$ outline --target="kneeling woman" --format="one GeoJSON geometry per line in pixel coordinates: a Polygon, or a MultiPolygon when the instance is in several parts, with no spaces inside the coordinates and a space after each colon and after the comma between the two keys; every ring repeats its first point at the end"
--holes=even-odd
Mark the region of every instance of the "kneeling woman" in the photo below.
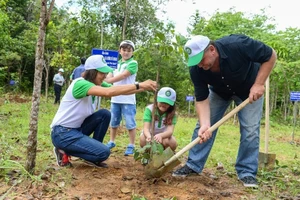
{"type": "Polygon", "coordinates": [[[102,143],[108,128],[110,122],[111,116],[110,112],[105,109],[101,109],[95,112],[95,96],[110,97],[125,94],[131,94],[147,90],[156,90],[156,81],[148,80],[140,83],[117,86],[112,86],[102,81],[106,78],[108,73],[113,71],[113,69],[108,67],[102,55],[92,55],[86,60],[83,78],[75,79],[68,88],[63,98],[51,125],[51,136],[55,154],[57,159],[57,164],[60,166],[70,166],[71,164],[67,156],[73,156],[81,158],[96,166],[103,167],[107,167],[106,163],[101,163],[109,157],[110,151],[108,147],[102,143]],[[93,133],[92,137],[89,136],[93,133]]]}

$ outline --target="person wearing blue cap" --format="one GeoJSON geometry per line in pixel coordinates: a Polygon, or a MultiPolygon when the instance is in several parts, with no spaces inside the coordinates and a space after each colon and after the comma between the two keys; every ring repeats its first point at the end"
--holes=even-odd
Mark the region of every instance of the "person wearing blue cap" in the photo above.
{"type": "MultiPolygon", "coordinates": [[[[157,142],[162,144],[165,148],[170,147],[174,152],[178,144],[177,143],[175,138],[173,135],[175,126],[177,122],[176,107],[175,103],[176,99],[176,94],[175,90],[169,87],[163,87],[158,91],[157,98],[157,102],[156,109],[154,112],[155,119],[154,123],[153,140],[157,142]]],[[[152,104],[147,106],[144,112],[143,121],[143,131],[140,137],[140,146],[143,147],[149,142],[151,142],[152,138],[151,128],[152,120],[152,113],[154,108],[154,104],[152,104]]]]}
{"type": "Polygon", "coordinates": [[[108,66],[103,56],[101,55],[92,55],[85,61],[85,71],[81,77],[72,81],[65,94],[50,126],[51,128],[51,137],[54,148],[54,152],[59,166],[72,166],[68,158],[70,156],[78,157],[88,162],[94,166],[101,167],[108,167],[104,162],[110,155],[110,150],[106,145],[102,143],[108,128],[111,118],[110,111],[105,109],[95,110],[94,102],[95,96],[110,97],[125,94],[131,94],[148,90],[149,91],[156,90],[157,85],[155,81],[149,80],[139,83],[116,86],[112,86],[104,81],[108,73],[114,70],[108,66]]]}
{"type": "Polygon", "coordinates": [[[240,126],[240,144],[235,166],[238,177],[245,187],[258,187],[258,183],[256,177],[258,169],[260,122],[263,106],[263,96],[265,89],[264,85],[274,66],[277,58],[276,53],[272,48],[262,42],[241,34],[231,34],[215,41],[210,40],[207,36],[198,35],[193,37],[187,41],[184,48],[188,55],[188,65],[190,68],[190,76],[194,85],[196,101],[196,108],[199,120],[194,130],[192,138],[200,137],[200,143],[190,149],[188,159],[185,165],[173,172],[172,176],[177,176],[184,177],[188,175],[197,174],[201,173],[203,169],[217,134],[217,130],[212,132],[208,131],[210,127],[222,118],[227,109],[231,104],[233,100],[237,106],[249,97],[250,104],[246,105],[238,114],[240,126]]]}

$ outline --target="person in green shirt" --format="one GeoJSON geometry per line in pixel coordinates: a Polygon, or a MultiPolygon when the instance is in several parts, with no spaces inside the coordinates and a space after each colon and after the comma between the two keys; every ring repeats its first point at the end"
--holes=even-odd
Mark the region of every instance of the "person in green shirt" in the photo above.
{"type": "Polygon", "coordinates": [[[60,166],[72,166],[67,156],[74,156],[80,158],[96,167],[108,167],[104,162],[110,156],[110,150],[103,142],[106,133],[111,119],[111,113],[105,109],[96,110],[94,104],[96,96],[109,97],[125,94],[131,94],[144,91],[152,91],[156,90],[157,85],[155,81],[149,80],[140,83],[115,86],[104,82],[104,80],[109,72],[112,72],[113,69],[108,66],[103,56],[101,55],[92,55],[86,60],[85,67],[85,71],[82,77],[75,79],[68,88],[62,100],[50,126],[51,128],[51,139],[54,146],[54,153],[56,157],[57,164],[60,166]]]}
{"type": "MultiPolygon", "coordinates": [[[[111,128],[110,135],[110,141],[106,144],[110,149],[115,148],[116,144],[115,140],[117,135],[117,131],[120,126],[122,118],[123,117],[125,121],[126,129],[128,130],[129,138],[129,143],[124,153],[125,156],[134,155],[134,148],[136,133],[136,118],[135,120],[136,112],[136,97],[134,93],[129,95],[121,95],[115,96],[111,98],[111,113],[112,115],[110,124],[111,128]]],[[[119,51],[121,58],[118,62],[118,67],[111,73],[109,73],[105,81],[111,83],[115,86],[117,85],[134,84],[136,83],[136,79],[138,68],[138,63],[133,57],[133,53],[135,49],[135,46],[133,42],[129,40],[125,40],[120,43],[119,51]]]]}
{"type": "MultiPolygon", "coordinates": [[[[162,144],[165,148],[170,147],[174,152],[178,144],[177,143],[175,137],[173,136],[175,125],[177,121],[175,100],[176,102],[176,91],[169,87],[164,87],[159,90],[157,97],[157,103],[155,111],[155,122],[153,134],[153,140],[157,142],[162,144]]],[[[147,106],[144,112],[143,123],[143,131],[140,137],[140,145],[141,147],[145,146],[148,142],[150,142],[152,138],[151,129],[152,119],[152,115],[154,104],[152,104],[147,106]]]]}

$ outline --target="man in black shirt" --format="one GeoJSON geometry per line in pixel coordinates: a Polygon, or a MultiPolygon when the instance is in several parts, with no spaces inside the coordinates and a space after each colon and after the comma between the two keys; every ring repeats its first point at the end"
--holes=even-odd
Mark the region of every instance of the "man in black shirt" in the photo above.
{"type": "Polygon", "coordinates": [[[240,125],[240,145],[235,167],[239,178],[243,183],[245,187],[257,187],[257,183],[256,176],[258,168],[260,121],[262,115],[263,103],[264,85],[274,66],[277,58],[275,51],[270,47],[263,43],[243,35],[231,34],[215,41],[211,41],[208,37],[199,35],[192,38],[185,45],[185,49],[189,55],[188,65],[190,68],[190,75],[194,86],[196,101],[196,108],[199,120],[193,133],[192,140],[197,137],[201,138],[200,143],[194,146],[189,152],[188,160],[185,166],[173,172],[173,176],[179,176],[184,177],[191,174],[198,174],[202,172],[210,151],[214,142],[217,131],[209,132],[208,128],[222,118],[226,110],[233,100],[237,106],[244,100],[249,98],[250,103],[241,110],[238,114],[240,125]]]}

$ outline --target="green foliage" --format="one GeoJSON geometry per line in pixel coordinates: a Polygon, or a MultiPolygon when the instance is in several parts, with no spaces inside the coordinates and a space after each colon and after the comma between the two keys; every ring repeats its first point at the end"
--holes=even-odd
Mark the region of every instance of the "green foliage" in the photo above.
{"type": "MultiPolygon", "coordinates": [[[[0,177],[4,177],[7,182],[13,180],[18,181],[22,181],[24,177],[27,177],[27,173],[23,168],[25,162],[26,146],[26,141],[28,136],[29,112],[31,104],[31,96],[20,96],[18,95],[14,98],[9,94],[5,95],[6,103],[1,105],[0,120],[0,144],[1,148],[0,153],[0,177]],[[16,97],[28,100],[24,103],[15,103],[16,97]],[[17,172],[17,177],[9,176],[10,172],[17,172]]],[[[300,175],[299,165],[300,163],[298,138],[297,133],[294,144],[290,144],[291,136],[290,134],[294,128],[291,125],[283,124],[281,120],[277,122],[273,118],[271,122],[270,133],[269,151],[276,154],[277,162],[273,170],[259,169],[258,178],[261,186],[258,190],[260,197],[272,197],[277,200],[282,193],[288,193],[294,196],[300,193],[299,183],[300,175]]],[[[209,170],[214,171],[218,163],[222,163],[224,167],[224,171],[219,173],[226,174],[233,181],[237,179],[234,167],[239,143],[239,125],[231,119],[220,127],[215,142],[205,166],[209,170]]],[[[49,133],[49,126],[54,116],[57,109],[52,103],[52,99],[47,102],[42,96],[39,116],[37,157],[36,173],[40,175],[29,178],[37,182],[43,174],[49,169],[49,165],[53,164],[52,146],[49,133]]],[[[174,136],[178,144],[177,150],[180,150],[190,142],[197,118],[193,117],[189,117],[179,112],[178,122],[175,127],[174,136]]],[[[140,158],[147,157],[150,153],[151,145],[149,144],[145,147],[137,150],[139,154],[135,154],[134,160],[140,155],[140,158]]],[[[117,136],[117,143],[121,148],[126,147],[128,140],[128,134],[117,136]]],[[[137,127],[142,127],[142,117],[144,107],[137,107],[137,127]]],[[[64,181],[69,180],[71,183],[71,174],[62,170],[57,171],[57,178],[64,177],[64,181]]],[[[262,124],[261,131],[261,152],[264,148],[264,127],[262,124]]],[[[164,150],[160,145],[154,145],[153,151],[159,154],[164,150]]],[[[109,100],[103,99],[101,106],[103,108],[110,108],[109,100]]],[[[184,163],[187,157],[187,152],[180,159],[184,163]]],[[[109,140],[109,133],[104,138],[104,144],[109,140]]],[[[143,198],[143,196],[134,195],[138,198],[143,198]]],[[[136,140],[136,146],[138,146],[138,140],[136,140]]],[[[296,133],[300,129],[296,128],[296,133]]]]}
{"type": "MultiPolygon", "coordinates": [[[[162,31],[156,31],[154,38],[145,42],[143,46],[139,47],[135,52],[135,58],[139,63],[139,69],[137,77],[139,81],[140,80],[150,79],[155,80],[158,72],[159,76],[159,82],[160,87],[168,86],[174,88],[177,93],[177,105],[179,106],[184,104],[185,95],[193,93],[193,88],[189,76],[188,68],[185,65],[183,59],[185,55],[183,49],[184,38],[173,34],[172,30],[168,30],[167,34],[162,31]],[[170,73],[175,74],[170,77],[170,73]],[[176,40],[172,40],[171,38],[175,38],[176,40]]],[[[152,101],[152,96],[146,96],[137,94],[137,99],[142,100],[147,102],[142,105],[144,105],[152,101]]]]}
{"type": "Polygon", "coordinates": [[[0,47],[3,47],[4,46],[6,41],[10,39],[8,24],[7,26],[8,22],[9,24],[9,19],[7,15],[7,14],[0,10],[0,47]]]}
{"type": "MultiPolygon", "coordinates": [[[[46,65],[51,65],[50,72],[50,83],[53,73],[62,65],[69,74],[79,63],[79,58],[83,56],[89,56],[92,48],[99,47],[106,49],[117,50],[125,29],[125,38],[136,42],[137,50],[133,53],[139,64],[138,80],[155,79],[158,70],[160,75],[159,86],[170,86],[176,90],[178,111],[186,112],[187,106],[185,95],[193,95],[193,88],[185,62],[187,56],[182,48],[187,39],[174,33],[174,24],[165,24],[155,17],[156,8],[153,4],[159,4],[165,1],[133,0],[127,8],[124,0],[76,0],[69,3],[76,3],[77,11],[72,13],[65,8],[54,8],[47,30],[45,54],[46,65]],[[129,18],[125,27],[125,16],[129,18]]],[[[278,132],[272,133],[279,138],[285,138],[289,136],[292,126],[290,125],[293,106],[289,99],[289,91],[299,91],[299,74],[300,30],[296,28],[290,28],[284,31],[276,31],[276,26],[270,22],[275,21],[263,12],[258,15],[248,15],[231,9],[224,13],[217,11],[207,21],[198,11],[192,16],[190,33],[208,35],[212,39],[216,39],[222,36],[233,33],[243,33],[265,42],[274,48],[277,53],[278,61],[270,77],[271,113],[272,126],[278,132]],[[281,129],[285,125],[286,130],[281,129]]],[[[0,93],[7,93],[6,86],[11,77],[18,81],[18,91],[32,93],[35,59],[35,47],[39,26],[39,2],[27,0],[0,0],[0,93]]],[[[1,112],[0,117],[5,119],[0,125],[2,164],[25,172],[10,159],[8,155],[14,155],[18,158],[24,154],[24,142],[27,136],[28,114],[29,107],[24,108],[13,105],[12,101],[5,96],[5,104],[1,106],[1,112]],[[13,115],[10,119],[6,119],[5,115],[13,115]]],[[[290,175],[297,177],[299,173],[299,162],[290,160],[298,160],[297,149],[276,141],[270,141],[277,144],[271,146],[271,150],[280,154],[287,153],[286,158],[281,157],[283,165],[276,168],[277,174],[262,171],[262,181],[273,182],[275,186],[274,192],[288,190],[293,194],[299,193],[299,188],[295,187],[299,181],[290,175]],[[278,184],[273,180],[278,178],[278,184]]],[[[215,163],[221,161],[229,166],[228,173],[234,174],[234,165],[235,149],[221,147],[223,143],[237,145],[238,137],[231,134],[233,127],[227,124],[219,130],[220,141],[217,140],[207,164],[208,167],[214,167],[215,163]]],[[[182,115],[176,129],[176,137],[179,149],[189,143],[195,120],[182,115]]],[[[38,136],[43,148],[49,151],[50,145],[48,136],[49,122],[54,114],[52,110],[42,107],[42,113],[39,122],[39,131],[43,133],[38,136]]],[[[143,107],[152,100],[153,93],[148,92],[137,94],[138,104],[143,107]]],[[[143,156],[150,149],[147,145],[145,149],[141,151],[139,156],[143,156]]],[[[41,156],[49,157],[46,153],[41,156]]],[[[1,169],[0,173],[6,176],[1,169]]],[[[42,164],[39,168],[44,168],[42,164]]],[[[45,104],[49,107],[53,106],[45,104]]]]}
{"type": "MultiPolygon", "coordinates": [[[[276,164],[274,168],[275,169],[269,170],[262,169],[259,173],[260,180],[264,185],[275,186],[279,193],[284,193],[288,190],[290,191],[289,195],[296,196],[299,192],[299,187],[298,189],[299,181],[299,180],[292,179],[293,175],[298,176],[299,176],[298,170],[295,175],[294,170],[294,169],[298,167],[290,168],[289,166],[285,165],[279,165],[279,161],[277,160],[276,159],[276,164]]],[[[271,195],[273,194],[264,193],[266,197],[271,195]]]]}
{"type": "Polygon", "coordinates": [[[71,52],[67,50],[68,51],[65,51],[64,55],[63,55],[56,53],[54,55],[51,61],[50,65],[54,67],[55,69],[56,74],[59,68],[63,68],[64,70],[64,72],[65,78],[69,76],[67,74],[71,75],[70,74],[72,73],[74,67],[73,66],[68,63],[70,63],[69,60],[73,59],[77,59],[71,54],[71,52]]]}
{"type": "MultiPolygon", "coordinates": [[[[34,181],[39,181],[41,174],[40,176],[36,176],[32,175],[27,171],[26,170],[23,166],[23,164],[12,160],[6,160],[0,159],[0,172],[2,173],[9,174],[13,176],[13,173],[19,173],[24,175],[30,178],[34,181]]],[[[20,178],[17,182],[21,182],[20,178]]]]}
{"type": "MultiPolygon", "coordinates": [[[[118,50],[118,46],[123,37],[134,41],[137,48],[133,54],[139,65],[139,70],[137,76],[137,80],[155,79],[158,70],[160,75],[159,80],[160,87],[167,86],[174,88],[177,93],[177,105],[179,109],[186,109],[185,95],[193,95],[194,91],[186,61],[187,55],[182,50],[187,38],[177,34],[172,23],[165,23],[156,18],[157,6],[167,1],[132,0],[126,7],[126,0],[71,0],[69,5],[72,9],[68,10],[68,7],[54,8],[47,29],[45,48],[45,70],[49,66],[48,82],[52,85],[52,78],[60,66],[66,70],[65,77],[69,77],[72,70],[80,64],[80,57],[89,57],[92,48],[98,48],[114,50],[118,50]]],[[[260,14],[252,14],[237,12],[232,8],[225,12],[216,11],[207,19],[197,11],[191,16],[190,25],[190,33],[208,35],[212,40],[233,33],[243,33],[262,41],[274,48],[277,53],[278,61],[270,77],[271,114],[282,116],[291,113],[292,106],[289,100],[289,91],[299,91],[299,74],[300,30],[296,28],[290,28],[284,31],[277,31],[273,18],[267,15],[263,9],[260,14]]],[[[15,76],[18,83],[16,91],[32,92],[35,66],[35,48],[39,26],[39,16],[40,2],[26,0],[22,1],[2,0],[0,4],[0,70],[0,83],[2,92],[6,92],[11,75],[15,76]]],[[[137,94],[138,104],[144,106],[152,101],[153,93],[149,92],[146,96],[144,93],[137,94]]],[[[289,120],[289,116],[285,116],[283,120],[289,120]]]]}
{"type": "Polygon", "coordinates": [[[135,195],[135,193],[132,198],[132,200],[147,200],[147,198],[143,197],[138,196],[140,195],[135,195]]]}
{"type": "Polygon", "coordinates": [[[192,34],[198,34],[207,35],[213,40],[220,38],[220,37],[234,33],[245,34],[258,39],[265,38],[269,38],[265,36],[267,36],[274,32],[276,26],[268,23],[273,19],[264,14],[264,12],[262,9],[262,14],[258,15],[253,15],[248,16],[244,13],[240,12],[236,12],[232,7],[229,11],[225,12],[221,12],[217,11],[213,14],[211,18],[207,20],[203,17],[197,16],[200,14],[196,12],[193,16],[196,19],[201,19],[198,24],[195,20],[193,23],[195,25],[192,31],[192,34]]]}
{"type": "Polygon", "coordinates": [[[136,149],[134,153],[134,158],[136,161],[145,159],[147,160],[151,160],[153,155],[162,155],[164,148],[162,144],[155,142],[157,141],[153,141],[150,143],[148,143],[143,147],[139,149],[136,149]]]}

